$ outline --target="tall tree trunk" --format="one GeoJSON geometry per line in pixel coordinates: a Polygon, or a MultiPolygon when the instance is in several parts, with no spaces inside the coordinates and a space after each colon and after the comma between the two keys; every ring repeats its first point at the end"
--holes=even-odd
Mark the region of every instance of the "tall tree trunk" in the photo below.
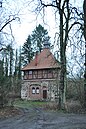
{"type": "Polygon", "coordinates": [[[63,37],[63,14],[62,10],[59,10],[60,18],[60,57],[61,67],[60,80],[60,98],[61,96],[60,100],[59,105],[60,103],[60,107],[63,107],[63,103],[65,102],[63,102],[64,98],[64,73],[65,75],[64,66],[64,60],[65,54],[64,50],[63,37]]]}
{"type": "Polygon", "coordinates": [[[63,8],[59,7],[60,22],[60,57],[61,67],[60,82],[60,95],[61,99],[60,97],[61,104],[60,102],[61,108],[64,108],[65,104],[65,99],[66,99],[65,95],[66,83],[65,85],[66,75],[66,49],[68,38],[68,34],[69,20],[70,15],[69,8],[69,0],[65,1],[67,2],[64,1],[64,3],[62,7],[63,8]],[[66,19],[65,25],[65,29],[64,26],[63,18],[64,16],[64,10],[66,4],[66,10],[67,10],[66,14],[66,18],[65,21],[66,19]]]}
{"type": "Polygon", "coordinates": [[[6,58],[5,67],[6,77],[8,77],[8,61],[7,56],[6,54],[6,58]]]}
{"type": "Polygon", "coordinates": [[[20,46],[19,55],[19,62],[18,66],[19,64],[18,69],[18,78],[20,81],[21,77],[21,48],[20,46]]]}
{"type": "Polygon", "coordinates": [[[14,76],[17,77],[17,73],[18,65],[18,54],[17,49],[16,49],[15,62],[15,67],[14,76]]]}
{"type": "Polygon", "coordinates": [[[84,106],[86,110],[86,0],[84,0],[83,6],[84,16],[84,32],[85,44],[85,61],[84,65],[85,63],[85,67],[84,78],[85,78],[84,85],[84,106]]]}
{"type": "Polygon", "coordinates": [[[2,61],[0,59],[0,108],[3,108],[4,104],[4,93],[3,82],[4,70],[4,66],[3,68],[4,62],[4,57],[2,61]]]}

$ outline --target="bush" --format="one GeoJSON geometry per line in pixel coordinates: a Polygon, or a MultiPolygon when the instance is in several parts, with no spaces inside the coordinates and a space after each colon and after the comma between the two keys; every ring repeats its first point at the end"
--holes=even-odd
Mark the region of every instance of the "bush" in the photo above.
{"type": "Polygon", "coordinates": [[[66,106],[65,107],[67,112],[72,113],[81,113],[82,107],[79,101],[75,101],[71,100],[66,102],[66,106]]]}

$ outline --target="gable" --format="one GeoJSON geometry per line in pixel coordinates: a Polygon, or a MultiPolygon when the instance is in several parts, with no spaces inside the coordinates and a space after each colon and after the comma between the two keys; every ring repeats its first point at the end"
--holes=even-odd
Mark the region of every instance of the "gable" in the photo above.
{"type": "Polygon", "coordinates": [[[25,70],[29,70],[32,69],[30,70],[36,69],[40,69],[53,68],[60,68],[60,63],[58,62],[50,51],[49,49],[43,49],[43,50],[40,54],[36,55],[34,59],[27,65],[23,68],[22,67],[23,72],[25,70]]]}

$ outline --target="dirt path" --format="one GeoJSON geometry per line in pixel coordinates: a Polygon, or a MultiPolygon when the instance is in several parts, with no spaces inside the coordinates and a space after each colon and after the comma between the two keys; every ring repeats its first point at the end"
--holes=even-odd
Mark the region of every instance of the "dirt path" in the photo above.
{"type": "Polygon", "coordinates": [[[86,129],[86,113],[85,115],[83,114],[72,114],[62,113],[47,111],[45,111],[39,108],[32,108],[30,109],[24,109],[22,110],[22,114],[17,116],[3,119],[0,119],[0,129],[86,129]]]}

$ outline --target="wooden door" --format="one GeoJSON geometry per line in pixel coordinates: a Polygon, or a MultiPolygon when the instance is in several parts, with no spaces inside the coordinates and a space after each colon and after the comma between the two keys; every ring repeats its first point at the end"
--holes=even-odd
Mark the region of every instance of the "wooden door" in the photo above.
{"type": "Polygon", "coordinates": [[[43,90],[43,99],[47,99],[47,90],[43,90]]]}

